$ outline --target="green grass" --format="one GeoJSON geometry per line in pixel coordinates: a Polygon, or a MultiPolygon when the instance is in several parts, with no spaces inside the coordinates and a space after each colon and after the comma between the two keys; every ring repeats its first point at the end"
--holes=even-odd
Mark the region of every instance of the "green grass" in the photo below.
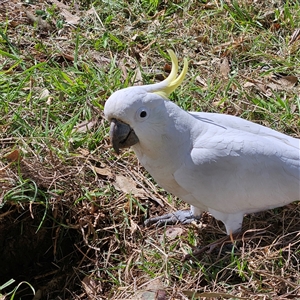
{"type": "MultiPolygon", "coordinates": [[[[7,251],[21,254],[34,249],[34,256],[26,261],[35,273],[26,275],[26,270],[0,272],[0,286],[3,294],[21,290],[17,287],[25,280],[30,284],[24,293],[40,289],[53,298],[57,295],[74,299],[80,295],[96,299],[128,299],[144,292],[155,290],[152,280],[157,279],[166,293],[166,298],[183,299],[183,294],[190,299],[212,296],[222,298],[278,299],[299,294],[300,274],[298,261],[299,249],[298,224],[299,204],[245,218],[244,228],[267,228],[261,236],[248,237],[238,243],[234,249],[224,247],[222,251],[205,252],[199,261],[180,261],[183,255],[189,253],[198,245],[206,245],[225,235],[223,225],[206,214],[200,225],[174,226],[183,230],[174,238],[168,237],[167,228],[144,228],[143,223],[148,214],[162,214],[178,207],[187,207],[184,203],[163,191],[139,165],[133,153],[128,150],[117,157],[109,146],[108,125],[103,116],[103,108],[106,100],[115,90],[130,86],[142,80],[143,84],[153,83],[166,76],[165,63],[170,64],[166,49],[175,49],[181,66],[185,57],[189,58],[189,70],[184,83],[169,98],[185,110],[216,112],[236,115],[299,138],[300,118],[299,85],[289,86],[278,81],[278,74],[300,77],[299,40],[289,42],[300,21],[299,1],[286,1],[281,5],[268,1],[247,6],[243,1],[115,1],[97,1],[92,2],[65,1],[69,11],[81,17],[81,21],[73,26],[66,24],[60,7],[37,4],[36,13],[54,26],[52,32],[46,32],[36,24],[28,24],[8,6],[6,15],[0,18],[0,185],[0,242],[4,237],[4,230],[8,225],[14,235],[4,238],[13,241],[24,238],[29,239],[26,224],[32,226],[36,235],[30,236],[29,245],[14,243],[7,246],[7,251]],[[116,187],[115,177],[117,173],[132,178],[147,196],[128,195],[116,187]],[[220,70],[220,64],[225,56],[230,60],[230,71],[226,79],[220,70]],[[15,148],[22,158],[16,161],[6,158],[15,148]],[[51,243],[39,247],[43,234],[50,237],[51,243]],[[92,290],[81,283],[84,279],[92,285],[92,290]],[[52,254],[48,261],[40,259],[47,254],[52,254]],[[277,84],[276,91],[270,88],[270,83],[277,84]],[[94,11],[87,13],[93,4],[94,11]],[[48,250],[39,253],[39,248],[48,250]]],[[[28,8],[23,4],[22,12],[28,8]]]]}

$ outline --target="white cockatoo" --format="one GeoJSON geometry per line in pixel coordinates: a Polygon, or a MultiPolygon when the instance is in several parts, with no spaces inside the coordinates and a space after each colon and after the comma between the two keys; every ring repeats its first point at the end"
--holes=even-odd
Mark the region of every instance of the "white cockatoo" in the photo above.
{"type": "Polygon", "coordinates": [[[208,211],[213,216],[225,224],[227,234],[235,233],[241,230],[244,214],[257,212],[285,205],[294,201],[300,200],[300,140],[238,117],[217,113],[189,112],[182,109],[174,103],[168,100],[168,96],[181,84],[187,72],[188,66],[187,60],[184,58],[184,67],[178,78],[178,61],[173,51],[168,51],[172,61],[172,69],[170,75],[162,82],[149,85],[128,87],[114,92],[105,103],[104,113],[110,124],[110,136],[113,147],[118,154],[120,149],[131,146],[140,162],[157,182],[162,187],[167,191],[177,196],[191,205],[191,209],[180,211],[148,220],[148,223],[158,222],[171,223],[178,221],[185,223],[200,217],[203,211],[208,211]]]}

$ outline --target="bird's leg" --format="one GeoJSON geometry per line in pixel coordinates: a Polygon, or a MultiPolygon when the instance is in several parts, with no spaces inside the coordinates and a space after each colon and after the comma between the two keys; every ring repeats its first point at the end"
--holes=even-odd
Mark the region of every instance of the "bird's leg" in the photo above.
{"type": "Polygon", "coordinates": [[[192,210],[180,210],[173,213],[171,213],[156,217],[148,219],[144,222],[145,226],[150,226],[154,224],[155,224],[160,227],[166,225],[173,225],[177,223],[188,224],[192,222],[193,221],[199,220],[201,216],[194,216],[194,214],[190,211],[192,210]]]}

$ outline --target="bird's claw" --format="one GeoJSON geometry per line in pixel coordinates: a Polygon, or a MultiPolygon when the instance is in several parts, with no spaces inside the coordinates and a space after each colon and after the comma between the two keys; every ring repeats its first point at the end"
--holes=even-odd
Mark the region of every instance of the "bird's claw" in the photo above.
{"type": "Polygon", "coordinates": [[[144,222],[145,226],[150,226],[154,224],[156,224],[156,226],[161,227],[167,225],[173,225],[179,223],[184,224],[188,224],[192,222],[192,221],[199,220],[199,217],[195,217],[191,212],[190,210],[180,210],[173,213],[171,213],[156,217],[148,219],[144,222]]]}

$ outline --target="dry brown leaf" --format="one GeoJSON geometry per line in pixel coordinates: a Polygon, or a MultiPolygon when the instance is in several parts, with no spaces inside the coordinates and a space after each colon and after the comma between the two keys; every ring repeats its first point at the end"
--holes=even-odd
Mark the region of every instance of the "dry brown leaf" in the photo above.
{"type": "Polygon", "coordinates": [[[252,87],[256,85],[252,82],[247,81],[243,86],[243,87],[247,88],[248,87],[252,87]]]}
{"type": "Polygon", "coordinates": [[[36,16],[31,12],[29,10],[25,10],[27,11],[25,12],[27,17],[30,21],[32,23],[36,23],[39,29],[49,31],[51,31],[52,27],[49,23],[41,18],[41,16],[36,16]]]}
{"type": "Polygon", "coordinates": [[[69,12],[70,8],[70,7],[62,2],[61,2],[57,0],[52,0],[52,4],[53,3],[61,10],[61,14],[64,16],[67,23],[74,25],[78,24],[80,17],[76,16],[69,12]]]}
{"type": "Polygon", "coordinates": [[[202,86],[207,87],[207,85],[206,80],[202,78],[199,76],[196,77],[196,82],[197,82],[202,85],[202,86]]]}
{"type": "Polygon", "coordinates": [[[5,156],[5,157],[8,161],[13,162],[21,160],[22,156],[21,158],[21,154],[19,150],[17,149],[13,150],[12,152],[5,156]]]}
{"type": "Polygon", "coordinates": [[[125,59],[121,60],[120,60],[118,64],[118,65],[120,68],[121,69],[124,80],[128,77],[128,75],[126,65],[125,59]]]}
{"type": "Polygon", "coordinates": [[[298,82],[298,78],[295,76],[289,75],[285,75],[287,76],[280,76],[280,78],[276,80],[275,81],[281,85],[281,86],[286,88],[290,88],[294,87],[297,82],[298,82]]]}
{"type": "Polygon", "coordinates": [[[204,36],[199,36],[195,38],[197,42],[198,41],[199,43],[208,44],[209,42],[209,37],[206,35],[202,35],[204,36]]]}
{"type": "Polygon", "coordinates": [[[220,65],[220,71],[223,77],[227,79],[229,76],[230,69],[228,57],[224,57],[220,65]]]}
{"type": "Polygon", "coordinates": [[[227,42],[221,44],[214,47],[213,49],[213,53],[217,53],[218,52],[223,51],[230,48],[230,49],[241,48],[243,49],[243,45],[246,40],[245,37],[240,37],[235,40],[234,40],[227,42]]]}
{"type": "Polygon", "coordinates": [[[82,285],[89,299],[95,299],[97,295],[99,292],[99,282],[94,280],[92,277],[90,277],[86,276],[81,282],[82,282],[82,285]]]}
{"type": "Polygon", "coordinates": [[[259,82],[258,82],[251,84],[251,83],[243,85],[246,87],[250,87],[252,86],[254,87],[259,91],[266,97],[268,98],[273,96],[273,92],[274,90],[278,90],[277,86],[275,84],[273,85],[269,83],[270,84],[266,84],[259,82]]]}
{"type": "Polygon", "coordinates": [[[265,84],[261,81],[255,80],[256,79],[246,78],[248,80],[244,85],[244,87],[255,87],[260,91],[266,95],[267,95],[267,91],[269,90],[267,85],[265,84]]]}
{"type": "Polygon", "coordinates": [[[136,197],[141,197],[141,198],[146,196],[146,194],[143,189],[139,188],[136,187],[136,183],[132,178],[126,177],[122,175],[116,175],[115,182],[113,183],[116,190],[124,192],[126,194],[132,194],[136,197]]]}
{"type": "Polygon", "coordinates": [[[132,299],[139,300],[167,300],[166,295],[167,295],[163,285],[160,279],[156,278],[148,283],[145,287],[141,286],[139,290],[137,292],[132,299]]]}
{"type": "Polygon", "coordinates": [[[172,66],[170,64],[166,63],[164,67],[164,71],[170,73],[171,72],[172,66]]]}
{"type": "Polygon", "coordinates": [[[255,85],[261,92],[266,93],[267,91],[267,86],[263,83],[259,82],[255,82],[255,85]]]}
{"type": "Polygon", "coordinates": [[[47,100],[50,95],[50,93],[48,89],[44,88],[40,94],[39,97],[39,99],[42,99],[47,98],[47,100]]]}
{"type": "Polygon", "coordinates": [[[139,36],[139,34],[136,34],[131,38],[134,42],[139,36]]]}
{"type": "Polygon", "coordinates": [[[80,123],[74,127],[73,132],[76,132],[85,133],[90,130],[97,124],[97,120],[96,119],[92,119],[88,121],[84,121],[80,123]]]}
{"type": "Polygon", "coordinates": [[[54,56],[56,61],[59,63],[68,62],[73,63],[74,61],[74,56],[67,53],[61,53],[57,54],[54,56]]]}
{"type": "Polygon", "coordinates": [[[270,82],[266,84],[266,87],[272,90],[273,91],[292,89],[296,84],[298,82],[298,78],[294,76],[289,75],[285,76],[280,75],[276,77],[277,78],[271,77],[269,78],[270,82]]]}
{"type": "Polygon", "coordinates": [[[61,10],[61,14],[65,19],[65,21],[69,24],[73,25],[77,25],[79,23],[80,17],[76,15],[74,15],[70,12],[69,11],[70,7],[61,2],[57,0],[52,0],[52,4],[53,3],[61,10]]]}
{"type": "Polygon", "coordinates": [[[54,98],[50,96],[49,96],[46,101],[47,106],[48,105],[51,105],[53,101],[54,98]]]}
{"type": "Polygon", "coordinates": [[[225,104],[224,106],[224,101],[222,100],[218,101],[213,101],[212,104],[214,107],[223,108],[224,108],[225,104]]]}
{"type": "Polygon", "coordinates": [[[80,19],[80,17],[76,15],[74,15],[67,10],[66,9],[62,9],[61,11],[61,15],[65,18],[66,23],[70,24],[71,25],[77,25],[79,23],[80,19]]]}
{"type": "Polygon", "coordinates": [[[51,2],[57,6],[58,8],[63,9],[69,9],[69,6],[65,4],[64,3],[57,0],[52,0],[51,2]]]}
{"type": "Polygon", "coordinates": [[[90,153],[91,152],[87,149],[83,148],[79,148],[78,151],[79,153],[85,157],[87,157],[90,153]]]}
{"type": "Polygon", "coordinates": [[[163,241],[165,235],[169,240],[172,240],[181,235],[185,231],[182,228],[178,227],[169,227],[171,228],[167,228],[163,236],[161,236],[161,241],[163,241]]]}
{"type": "Polygon", "coordinates": [[[107,177],[113,177],[113,175],[109,168],[103,167],[105,168],[101,168],[94,166],[93,165],[93,170],[99,175],[107,177]]]}
{"type": "Polygon", "coordinates": [[[294,42],[300,38],[300,28],[296,28],[293,33],[290,39],[289,44],[290,45],[294,42]]]}
{"type": "Polygon", "coordinates": [[[143,80],[142,75],[140,69],[141,68],[136,68],[135,73],[135,78],[134,85],[143,85],[143,80]]]}
{"type": "Polygon", "coordinates": [[[130,221],[130,231],[132,236],[139,228],[139,225],[138,227],[137,223],[135,223],[131,218],[130,221]]]}

